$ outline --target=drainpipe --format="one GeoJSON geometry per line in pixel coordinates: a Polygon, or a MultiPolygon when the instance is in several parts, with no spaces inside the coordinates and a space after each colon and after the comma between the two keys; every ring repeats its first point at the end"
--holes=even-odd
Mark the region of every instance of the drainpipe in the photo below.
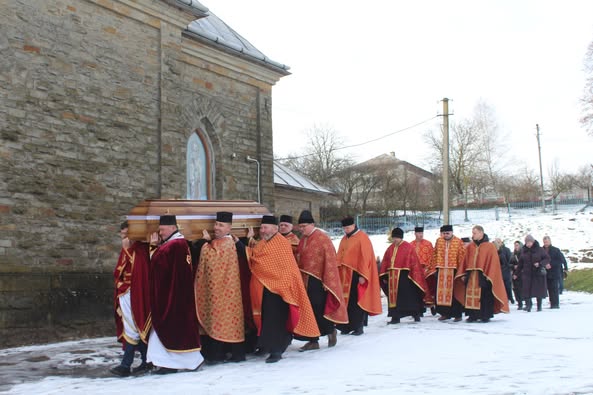
{"type": "Polygon", "coordinates": [[[248,156],[247,155],[246,160],[250,162],[255,162],[257,165],[257,202],[260,203],[261,203],[260,192],[260,162],[256,159],[250,156],[248,156]]]}

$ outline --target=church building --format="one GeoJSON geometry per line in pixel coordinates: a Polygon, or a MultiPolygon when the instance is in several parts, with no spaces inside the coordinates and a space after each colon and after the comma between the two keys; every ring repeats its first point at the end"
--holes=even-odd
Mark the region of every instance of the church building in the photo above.
{"type": "Polygon", "coordinates": [[[268,209],[274,211],[274,180],[272,122],[272,87],[280,78],[289,75],[288,67],[268,58],[197,0],[46,0],[42,1],[9,1],[0,3],[0,261],[0,347],[80,336],[113,334],[113,269],[120,249],[118,227],[132,207],[146,199],[260,200],[268,209]]]}

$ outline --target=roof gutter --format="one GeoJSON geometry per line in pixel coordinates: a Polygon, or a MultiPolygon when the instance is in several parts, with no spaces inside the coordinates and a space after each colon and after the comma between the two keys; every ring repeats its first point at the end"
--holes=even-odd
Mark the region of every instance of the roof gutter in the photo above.
{"type": "Polygon", "coordinates": [[[208,32],[192,30],[191,25],[183,32],[187,35],[199,41],[206,42],[235,55],[239,55],[245,59],[262,65],[272,69],[285,75],[289,75],[289,66],[282,64],[252,51],[247,50],[242,47],[232,43],[218,36],[208,32]]]}
{"type": "Polygon", "coordinates": [[[161,0],[167,3],[183,10],[189,12],[197,18],[197,19],[205,17],[209,15],[209,9],[196,0],[161,0]]]}

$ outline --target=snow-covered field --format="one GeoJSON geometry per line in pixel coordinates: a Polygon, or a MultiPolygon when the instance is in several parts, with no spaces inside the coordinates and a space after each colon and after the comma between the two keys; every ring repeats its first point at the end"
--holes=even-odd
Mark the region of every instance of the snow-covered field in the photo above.
{"type": "MultiPolygon", "coordinates": [[[[561,249],[567,260],[570,269],[593,268],[593,207],[588,207],[583,213],[567,212],[555,214],[543,214],[509,218],[501,215],[499,221],[468,223],[454,226],[454,234],[459,237],[471,237],[471,228],[475,225],[482,225],[491,240],[499,236],[504,241],[506,246],[512,250],[514,241],[518,240],[522,242],[527,234],[532,234],[542,246],[542,240],[545,235],[550,235],[553,245],[561,249]]],[[[388,245],[386,236],[371,236],[376,255],[382,257],[388,245]]],[[[426,229],[423,237],[433,242],[440,236],[438,229],[426,229]]],[[[406,232],[404,239],[411,242],[414,238],[414,232],[406,232]]],[[[339,239],[335,239],[335,245],[339,244],[339,239]]]]}
{"type": "MultiPolygon", "coordinates": [[[[593,376],[591,369],[593,350],[593,295],[566,291],[561,297],[561,309],[550,310],[544,301],[544,311],[527,313],[511,307],[511,313],[497,315],[490,323],[440,322],[433,316],[425,316],[419,324],[405,318],[400,325],[386,325],[386,314],[370,318],[364,336],[339,335],[337,347],[328,349],[323,338],[320,350],[301,353],[296,350],[304,343],[295,340],[278,364],[266,364],[263,357],[250,357],[243,363],[207,366],[196,372],[179,373],[166,376],[148,376],[122,379],[108,375],[107,369],[119,362],[120,351],[113,338],[88,339],[81,341],[0,350],[0,390],[12,394],[159,394],[341,394],[345,393],[384,394],[593,394],[593,376]]],[[[572,261],[592,256],[593,213],[549,215],[482,224],[491,238],[502,237],[510,247],[513,241],[531,233],[539,240],[546,234],[551,236],[553,244],[561,248],[572,261]]],[[[388,245],[385,236],[372,236],[376,255],[382,256],[388,245]]],[[[472,224],[454,227],[458,236],[470,236],[472,224]]],[[[427,231],[425,237],[432,241],[436,239],[437,231],[427,231]]],[[[568,263],[572,267],[590,267],[591,263],[568,263]]],[[[413,236],[410,232],[404,237],[410,241],[413,236]]]]}

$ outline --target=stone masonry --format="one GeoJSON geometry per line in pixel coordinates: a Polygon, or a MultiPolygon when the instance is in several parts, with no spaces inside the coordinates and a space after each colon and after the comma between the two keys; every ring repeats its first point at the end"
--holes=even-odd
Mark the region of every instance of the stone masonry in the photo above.
{"type": "Polygon", "coordinates": [[[214,178],[211,199],[258,199],[256,166],[244,160],[248,155],[261,161],[261,202],[273,211],[273,185],[271,103],[272,86],[287,72],[249,60],[184,33],[186,26],[198,16],[170,1],[146,0],[11,0],[0,2],[0,194],[0,347],[83,335],[112,334],[112,272],[120,249],[118,226],[132,207],[147,198],[186,198],[186,146],[189,136],[198,129],[210,139],[214,178]]]}

